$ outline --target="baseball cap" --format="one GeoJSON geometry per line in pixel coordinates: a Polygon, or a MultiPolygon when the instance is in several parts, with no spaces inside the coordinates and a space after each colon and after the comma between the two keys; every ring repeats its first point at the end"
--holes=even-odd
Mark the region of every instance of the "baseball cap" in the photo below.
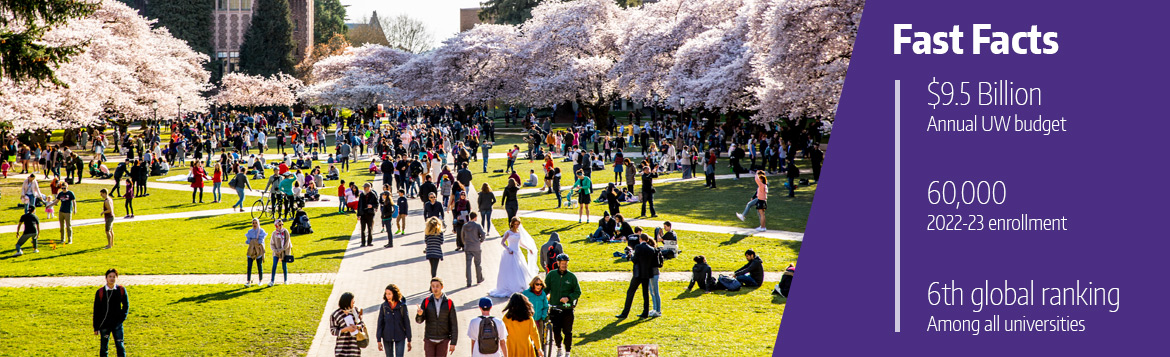
{"type": "Polygon", "coordinates": [[[493,305],[493,304],[492,300],[486,297],[484,297],[479,300],[479,307],[482,309],[490,309],[493,305]]]}

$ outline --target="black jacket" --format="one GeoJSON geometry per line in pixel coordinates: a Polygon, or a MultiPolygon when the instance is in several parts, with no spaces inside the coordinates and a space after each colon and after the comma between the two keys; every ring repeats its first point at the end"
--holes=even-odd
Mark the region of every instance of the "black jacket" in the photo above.
{"type": "Polygon", "coordinates": [[[752,260],[736,271],[735,274],[737,276],[746,274],[751,276],[755,281],[762,284],[764,280],[764,268],[762,265],[762,260],[759,256],[755,256],[752,260]]]}
{"type": "Polygon", "coordinates": [[[456,180],[462,184],[465,188],[470,187],[473,176],[471,172],[465,168],[463,168],[458,170],[456,176],[456,180]]]}
{"type": "Polygon", "coordinates": [[[696,263],[692,269],[692,277],[688,285],[687,290],[690,290],[697,284],[699,288],[705,291],[709,291],[713,290],[714,285],[716,282],[712,275],[712,271],[709,265],[705,263],[696,263]]]}
{"type": "Polygon", "coordinates": [[[394,341],[399,341],[403,340],[410,341],[412,335],[408,311],[405,298],[403,298],[394,309],[390,308],[390,304],[387,301],[382,303],[378,320],[376,334],[378,343],[383,340],[394,341]]]}
{"type": "Polygon", "coordinates": [[[642,181],[642,192],[645,194],[650,194],[654,193],[653,183],[653,179],[658,177],[657,173],[652,172],[650,173],[644,173],[641,175],[642,181]]]}
{"type": "Polygon", "coordinates": [[[640,243],[635,247],[633,261],[634,265],[633,270],[633,278],[649,279],[658,274],[658,257],[657,250],[645,243],[640,243]]]}
{"type": "Polygon", "coordinates": [[[441,220],[445,219],[444,208],[441,201],[440,202],[437,198],[434,203],[427,201],[424,205],[424,218],[437,217],[441,220]]]}
{"type": "Polygon", "coordinates": [[[95,292],[95,298],[93,308],[93,324],[94,330],[111,330],[117,327],[123,323],[127,317],[129,308],[128,301],[128,297],[125,288],[120,285],[116,286],[116,290],[112,292],[105,291],[106,286],[104,285],[95,292]]]}
{"type": "Polygon", "coordinates": [[[495,204],[496,200],[494,193],[490,192],[480,192],[477,198],[479,211],[492,211],[495,204]]]}
{"type": "MultiPolygon", "coordinates": [[[[429,194],[438,192],[437,188],[433,182],[428,181],[421,184],[418,190],[419,197],[424,203],[429,201],[429,194]]],[[[440,199],[441,197],[436,196],[440,199]]]]}
{"type": "Polygon", "coordinates": [[[377,194],[372,191],[370,192],[363,192],[359,194],[357,213],[362,216],[367,216],[372,217],[377,211],[379,207],[379,200],[377,194]]]}
{"type": "Polygon", "coordinates": [[[463,338],[459,335],[457,313],[453,310],[454,305],[448,296],[441,303],[432,296],[426,298],[420,307],[424,312],[422,316],[415,315],[415,321],[421,324],[425,322],[424,329],[424,339],[440,340],[449,339],[451,347],[456,345],[458,340],[463,338]],[[435,305],[439,305],[437,314],[435,305]]]}

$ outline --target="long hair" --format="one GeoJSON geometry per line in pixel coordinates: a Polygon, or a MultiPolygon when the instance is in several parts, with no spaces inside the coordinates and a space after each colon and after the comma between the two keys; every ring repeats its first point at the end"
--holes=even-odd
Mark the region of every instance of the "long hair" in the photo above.
{"type": "Polygon", "coordinates": [[[480,192],[483,193],[490,193],[492,192],[491,188],[488,183],[487,184],[486,182],[481,185],[481,189],[480,192]]]}
{"type": "Polygon", "coordinates": [[[520,322],[526,321],[533,316],[533,307],[526,297],[519,293],[513,293],[510,298],[506,306],[503,310],[505,313],[505,318],[520,322]]]}
{"type": "MultiPolygon", "coordinates": [[[[403,298],[399,288],[394,284],[389,284],[386,288],[386,290],[391,291],[395,302],[402,302],[403,298]]],[[[385,295],[383,293],[383,300],[388,303],[390,301],[386,301],[385,295]]]]}
{"type": "Polygon", "coordinates": [[[436,217],[432,217],[427,220],[426,225],[425,232],[424,234],[428,236],[433,235],[442,235],[442,222],[436,217]]]}

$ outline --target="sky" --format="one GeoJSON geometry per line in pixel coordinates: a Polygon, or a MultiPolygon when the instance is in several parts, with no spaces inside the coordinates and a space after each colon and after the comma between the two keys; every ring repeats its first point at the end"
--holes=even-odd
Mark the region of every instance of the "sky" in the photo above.
{"type": "Polygon", "coordinates": [[[444,40],[456,34],[459,29],[459,9],[466,8],[479,7],[480,0],[341,0],[342,5],[347,5],[347,23],[359,22],[364,16],[368,18],[373,11],[377,11],[379,18],[386,18],[404,14],[419,20],[426,24],[434,39],[432,46],[437,47],[444,40]]]}

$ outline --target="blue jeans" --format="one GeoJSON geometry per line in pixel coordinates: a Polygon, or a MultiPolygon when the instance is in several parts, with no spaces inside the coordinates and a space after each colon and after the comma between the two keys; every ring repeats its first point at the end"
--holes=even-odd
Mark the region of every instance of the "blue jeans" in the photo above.
{"type": "Polygon", "coordinates": [[[653,303],[653,310],[659,313],[662,311],[661,304],[661,300],[659,290],[659,275],[654,275],[650,281],[649,288],[653,303]]]}
{"type": "Polygon", "coordinates": [[[748,287],[756,287],[760,286],[760,283],[750,276],[751,275],[741,275],[735,277],[743,286],[748,287]]]}
{"type": "Polygon", "coordinates": [[[514,166],[515,160],[513,157],[512,159],[508,159],[508,160],[505,172],[514,172],[514,166]]]}
{"type": "Polygon", "coordinates": [[[754,198],[753,199],[749,201],[745,207],[745,209],[742,213],[742,215],[746,216],[751,209],[757,204],[758,200],[758,199],[754,198]]]}
{"type": "Polygon", "coordinates": [[[480,216],[483,223],[482,227],[486,232],[490,232],[491,226],[491,218],[492,210],[486,211],[480,211],[480,216]]]}
{"type": "Polygon", "coordinates": [[[282,266],[283,272],[284,282],[287,283],[287,276],[288,272],[287,267],[287,263],[278,257],[273,255],[273,263],[271,271],[271,276],[270,283],[275,283],[275,274],[278,262],[282,266]]]}
{"type": "Polygon", "coordinates": [[[213,195],[213,201],[219,201],[222,199],[222,195],[221,188],[222,182],[214,182],[212,191],[213,195]]]}
{"type": "Polygon", "coordinates": [[[112,334],[116,351],[118,357],[126,357],[123,334],[123,329],[122,325],[119,325],[111,330],[101,330],[100,333],[101,338],[100,357],[108,357],[108,343],[112,334]]]}
{"type": "Polygon", "coordinates": [[[385,355],[388,357],[403,357],[405,353],[405,348],[406,340],[401,340],[397,341],[383,340],[382,342],[384,346],[385,355]]]}
{"type": "Polygon", "coordinates": [[[485,148],[483,158],[483,173],[487,173],[488,162],[488,158],[487,151],[485,148]]]}
{"type": "Polygon", "coordinates": [[[238,196],[238,201],[231,207],[234,208],[238,206],[242,209],[243,209],[243,202],[245,197],[245,193],[243,188],[238,188],[237,187],[236,192],[238,196]]]}

